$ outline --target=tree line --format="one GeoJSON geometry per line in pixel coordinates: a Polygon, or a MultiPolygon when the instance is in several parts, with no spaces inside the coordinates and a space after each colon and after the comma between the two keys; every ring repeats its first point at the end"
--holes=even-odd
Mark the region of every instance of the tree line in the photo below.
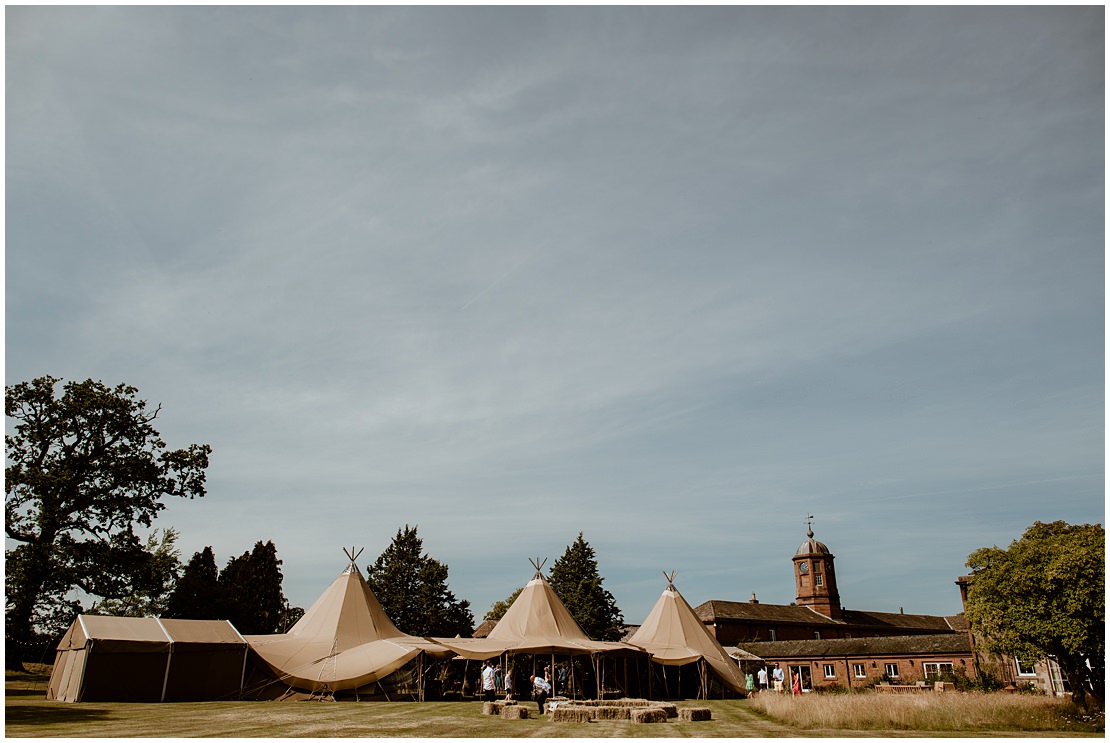
{"type": "MultiPolygon", "coordinates": [[[[5,529],[12,547],[6,549],[6,661],[9,668],[22,668],[22,662],[45,656],[82,608],[77,591],[95,600],[89,610],[108,614],[230,620],[243,634],[265,634],[287,630],[304,611],[285,600],[276,545],[260,541],[219,570],[210,546],[181,566],[172,527],[140,536],[140,527],[150,529],[167,497],[204,498],[211,446],[199,443],[171,451],[153,425],[162,406],[150,407],[129,384],[110,387],[99,381],[67,382],[48,376],[6,387],[5,529]]],[[[984,548],[971,553],[967,619],[987,650],[1028,658],[1056,657],[1080,707],[1104,704],[1105,600],[1105,537],[1102,525],[1056,523],[1036,523],[1008,548],[984,548]]],[[[405,525],[375,562],[367,567],[367,581],[385,610],[400,630],[418,636],[471,635],[474,618],[468,601],[457,599],[447,586],[448,567],[425,553],[416,527],[405,525]]],[[[551,568],[549,583],[585,632],[595,640],[618,640],[624,631],[623,616],[601,578],[594,550],[580,534],[551,568]]],[[[522,589],[492,605],[484,618],[499,619],[522,589]]]]}

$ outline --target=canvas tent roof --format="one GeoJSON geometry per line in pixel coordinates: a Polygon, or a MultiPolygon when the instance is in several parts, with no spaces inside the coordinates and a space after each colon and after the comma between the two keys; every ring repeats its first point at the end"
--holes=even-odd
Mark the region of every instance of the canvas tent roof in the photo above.
{"type": "Polygon", "coordinates": [[[486,638],[434,638],[437,642],[470,659],[486,659],[505,653],[580,655],[602,652],[640,652],[635,648],[621,642],[592,641],[580,627],[541,573],[537,572],[517,597],[486,638]]]}
{"type": "Polygon", "coordinates": [[[636,632],[628,639],[628,643],[642,648],[652,654],[652,660],[663,665],[682,665],[703,660],[713,669],[722,682],[737,692],[744,692],[746,688],[744,679],[737,666],[674,586],[669,581],[667,586],[647,617],[636,632]]]}
{"type": "Polygon", "coordinates": [[[288,686],[314,692],[352,690],[380,680],[423,652],[440,657],[450,657],[452,652],[433,642],[401,632],[388,617],[353,561],[331,584],[296,624],[285,634],[247,636],[251,648],[272,674],[288,686]]]}
{"type": "Polygon", "coordinates": [[[237,697],[241,691],[248,644],[231,624],[223,620],[189,620],[80,615],[73,622],[59,643],[46,699],[61,701],[203,701],[237,697]]]}

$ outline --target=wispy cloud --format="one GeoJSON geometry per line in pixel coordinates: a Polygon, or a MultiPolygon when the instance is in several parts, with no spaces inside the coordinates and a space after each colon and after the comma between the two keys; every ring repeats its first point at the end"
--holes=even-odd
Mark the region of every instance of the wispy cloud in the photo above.
{"type": "Polygon", "coordinates": [[[419,523],[428,551],[451,564],[453,589],[481,610],[527,579],[527,554],[559,554],[581,529],[612,568],[610,582],[631,621],[655,602],[657,570],[679,569],[686,598],[791,600],[787,566],[805,512],[857,577],[852,606],[881,608],[893,589],[856,550],[934,554],[920,611],[955,611],[951,581],[976,543],[1006,542],[1033,519],[1099,519],[1103,506],[1102,205],[1102,73],[1100,8],[104,8],[12,7],[7,14],[7,377],[47,374],[130,382],[164,405],[163,430],[170,443],[213,442],[209,498],[168,509],[188,551],[210,544],[229,557],[262,537],[276,540],[294,602],[309,603],[352,543],[376,555],[403,523],[419,523]]]}

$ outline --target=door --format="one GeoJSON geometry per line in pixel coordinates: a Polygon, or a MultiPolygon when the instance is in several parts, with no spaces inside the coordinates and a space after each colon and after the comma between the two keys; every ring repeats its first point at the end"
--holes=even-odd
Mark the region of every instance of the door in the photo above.
{"type": "Polygon", "coordinates": [[[787,679],[788,688],[788,692],[791,687],[794,675],[801,675],[801,688],[804,693],[812,690],[812,683],[810,666],[806,664],[804,665],[794,665],[788,666],[789,673],[793,675],[787,679]]]}

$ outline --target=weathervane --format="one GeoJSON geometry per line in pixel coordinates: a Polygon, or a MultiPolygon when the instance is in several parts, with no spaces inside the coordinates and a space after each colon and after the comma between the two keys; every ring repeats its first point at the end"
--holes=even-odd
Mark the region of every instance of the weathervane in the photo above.
{"type": "Polygon", "coordinates": [[[813,518],[814,518],[812,514],[807,514],[804,520],[807,525],[807,536],[812,539],[814,535],[812,528],[812,522],[813,518]]]}

